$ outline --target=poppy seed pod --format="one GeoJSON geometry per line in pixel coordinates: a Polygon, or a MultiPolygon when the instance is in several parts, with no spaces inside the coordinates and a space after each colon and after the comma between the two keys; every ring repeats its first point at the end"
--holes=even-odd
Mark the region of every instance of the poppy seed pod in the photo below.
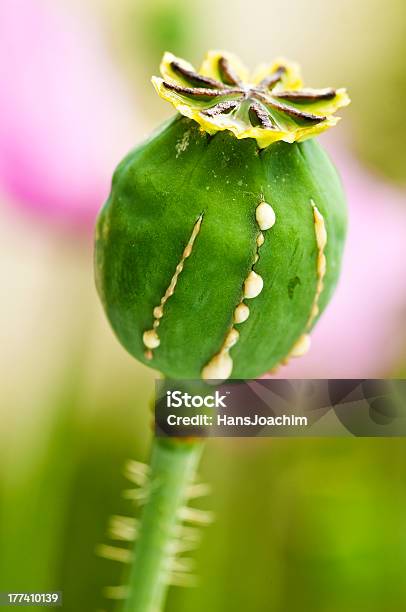
{"type": "Polygon", "coordinates": [[[97,286],[109,320],[122,345],[139,360],[173,378],[203,379],[256,378],[292,356],[300,356],[310,347],[310,332],[328,302],[338,279],[346,229],[346,208],[341,182],[329,158],[313,137],[338,122],[333,112],[350,102],[344,89],[303,89],[298,67],[282,59],[269,66],[261,66],[252,77],[234,56],[220,52],[209,52],[199,72],[186,62],[166,53],[161,66],[162,78],[152,79],[157,92],[176,107],[179,114],[123,160],[114,174],[110,197],[99,215],[95,259],[97,286]]]}

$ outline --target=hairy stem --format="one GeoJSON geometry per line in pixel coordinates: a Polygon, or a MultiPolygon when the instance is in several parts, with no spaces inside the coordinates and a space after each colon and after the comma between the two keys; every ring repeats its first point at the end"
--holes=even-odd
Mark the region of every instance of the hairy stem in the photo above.
{"type": "Polygon", "coordinates": [[[195,441],[155,438],[152,451],[150,479],[150,490],[148,500],[144,507],[138,536],[136,541],[134,562],[130,573],[129,592],[122,612],[161,612],[163,607],[171,573],[172,545],[177,536],[176,529],[180,523],[179,514],[187,499],[187,489],[194,477],[201,453],[203,443],[195,441]]]}

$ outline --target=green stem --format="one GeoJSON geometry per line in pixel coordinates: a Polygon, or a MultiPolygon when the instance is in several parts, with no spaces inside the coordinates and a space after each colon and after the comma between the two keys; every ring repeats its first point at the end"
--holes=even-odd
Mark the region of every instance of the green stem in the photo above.
{"type": "Polygon", "coordinates": [[[122,612],[161,612],[168,587],[168,562],[171,556],[171,545],[175,537],[176,527],[180,523],[179,510],[185,504],[187,497],[187,488],[193,480],[202,450],[202,442],[155,438],[152,451],[150,479],[150,493],[142,515],[139,533],[136,541],[134,562],[130,572],[129,593],[122,612]]]}

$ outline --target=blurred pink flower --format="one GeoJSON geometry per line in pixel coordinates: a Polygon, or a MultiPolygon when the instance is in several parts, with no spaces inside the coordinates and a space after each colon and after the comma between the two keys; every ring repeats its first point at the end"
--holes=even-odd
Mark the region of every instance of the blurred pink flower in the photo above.
{"type": "Polygon", "coordinates": [[[131,125],[135,112],[108,55],[99,34],[84,16],[68,12],[56,3],[42,0],[2,0],[0,4],[0,75],[2,85],[0,91],[0,188],[10,199],[63,224],[87,225],[92,222],[98,209],[108,194],[110,179],[114,166],[132,144],[134,132],[131,125]]]}
{"type": "Polygon", "coordinates": [[[278,371],[278,377],[305,378],[351,378],[386,377],[406,348],[406,276],[405,272],[406,250],[406,204],[404,194],[382,182],[362,168],[358,162],[334,147],[329,146],[332,158],[338,167],[343,180],[349,207],[349,230],[340,283],[331,303],[321,318],[312,335],[312,347],[306,356],[292,361],[278,371]]]}

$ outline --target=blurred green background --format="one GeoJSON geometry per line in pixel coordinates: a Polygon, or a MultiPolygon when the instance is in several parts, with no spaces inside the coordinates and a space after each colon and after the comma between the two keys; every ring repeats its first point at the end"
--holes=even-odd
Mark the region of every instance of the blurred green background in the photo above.
{"type": "MultiPolygon", "coordinates": [[[[0,11],[0,241],[1,245],[0,330],[1,338],[0,381],[1,430],[0,463],[0,591],[64,590],[64,611],[115,610],[102,594],[104,586],[121,583],[121,567],[94,554],[97,545],[105,541],[109,516],[134,510],[121,496],[126,484],[121,470],[129,457],[146,462],[151,438],[150,404],[155,374],[131,359],[116,341],[105,320],[94,288],[92,268],[92,229],[97,211],[106,197],[113,168],[120,158],[172,112],[155,94],[148,80],[157,72],[161,54],[168,49],[198,65],[207,48],[224,48],[234,51],[251,67],[281,54],[301,62],[307,83],[316,86],[348,86],[353,102],[336,131],[324,140],[344,177],[352,218],[343,277],[337,297],[316,333],[313,353],[280,375],[302,377],[393,377],[406,375],[406,285],[405,120],[406,9],[403,0],[343,0],[339,2],[258,0],[254,3],[184,0],[58,0],[2,0],[0,11]]],[[[196,557],[199,587],[170,590],[169,612],[306,612],[399,612],[406,609],[404,570],[406,559],[406,443],[400,439],[342,439],[212,440],[207,445],[200,472],[201,479],[212,484],[213,492],[203,504],[215,511],[216,522],[206,530],[196,557]]]]}

